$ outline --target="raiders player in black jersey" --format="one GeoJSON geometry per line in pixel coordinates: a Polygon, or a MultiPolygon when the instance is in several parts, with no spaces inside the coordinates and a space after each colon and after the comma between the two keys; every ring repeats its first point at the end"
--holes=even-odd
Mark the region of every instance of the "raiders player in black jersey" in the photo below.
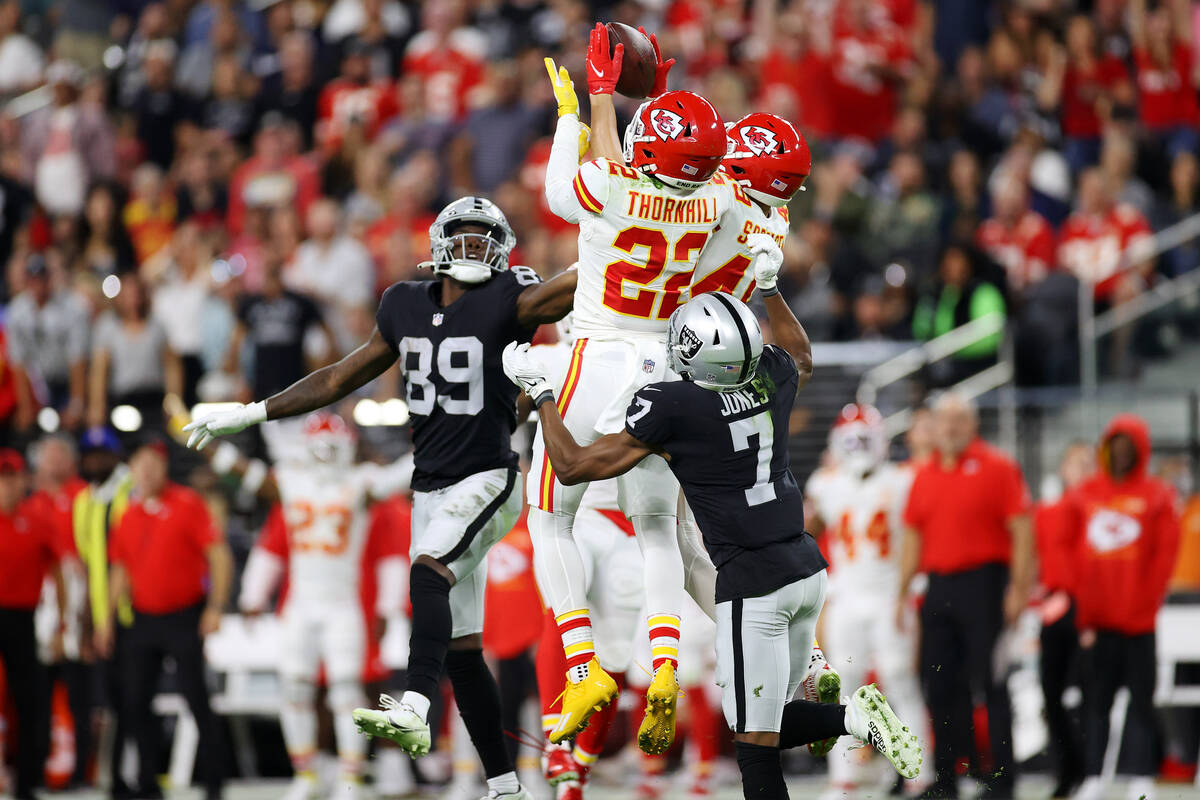
{"type": "Polygon", "coordinates": [[[878,748],[906,778],[915,777],[921,762],[919,742],[896,717],[875,685],[858,688],[846,706],[790,700],[806,673],[816,621],[824,601],[826,564],[812,536],[804,531],[802,495],[788,465],[788,422],[797,390],[812,374],[811,348],[806,333],[776,290],[771,272],[766,307],[777,345],[764,346],[758,322],[745,305],[727,293],[704,293],[673,313],[668,334],[668,360],[683,381],[651,384],[634,395],[623,432],[602,437],[584,448],[578,445],[560,420],[551,385],[525,345],[510,344],[505,353],[505,370],[537,404],[547,452],[558,476],[565,484],[609,478],[624,473],[644,457],[656,453],[666,458],[695,514],[705,545],[717,569],[717,681],[723,688],[723,710],[734,735],[746,798],[787,798],[778,750],[842,735],[851,734],[878,748]]]}
{"type": "Polygon", "coordinates": [[[576,276],[571,270],[543,284],[528,267],[509,267],[508,259],[516,239],[500,208],[484,198],[464,197],[443,208],[430,229],[434,281],[396,283],[382,295],[376,326],[369,340],[335,364],[315,372],[264,401],[211,414],[186,426],[190,445],[201,449],[216,436],[231,434],[263,421],[307,413],[343,398],[400,361],[413,432],[414,452],[411,599],[413,612],[407,690],[399,701],[384,694],[380,710],[358,709],[354,718],[364,732],[394,740],[412,756],[425,755],[431,746],[427,715],[444,666],[452,681],[459,710],[482,761],[491,799],[528,800],[529,795],[519,784],[503,738],[498,688],[481,655],[486,551],[512,528],[522,504],[516,456],[510,448],[518,390],[502,373],[501,351],[509,341],[529,342],[538,324],[560,320],[571,308],[576,276]]]}

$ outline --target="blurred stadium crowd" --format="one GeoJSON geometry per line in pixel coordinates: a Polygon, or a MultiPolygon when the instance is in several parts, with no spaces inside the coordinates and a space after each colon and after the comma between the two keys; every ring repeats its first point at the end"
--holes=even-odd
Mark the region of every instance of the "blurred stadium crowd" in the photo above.
{"type": "MultiPolygon", "coordinates": [[[[817,157],[806,191],[793,204],[782,291],[815,341],[924,340],[991,312],[1014,322],[1019,379],[1025,384],[1058,385],[1077,381],[1076,318],[1080,283],[1092,287],[1096,310],[1110,308],[1200,265],[1200,246],[1188,244],[1139,260],[1138,242],[1200,211],[1200,7],[1185,0],[1011,0],[658,0],[587,3],[576,0],[112,0],[6,0],[0,6],[0,148],[0,438],[22,451],[45,434],[120,429],[124,452],[165,428],[173,411],[203,401],[262,399],[351,349],[371,331],[378,295],[392,282],[420,277],[415,264],[428,257],[428,227],[440,205],[467,192],[498,201],[519,236],[513,260],[549,277],[574,261],[577,230],[549,212],[542,191],[556,109],[541,62],[551,54],[581,81],[587,32],[597,18],[644,24],[677,60],[671,86],[701,92],[730,120],[757,109],[798,121],[817,157]]],[[[1127,377],[1158,347],[1153,335],[1128,329],[1107,352],[1106,370],[1127,377]]],[[[70,448],[51,459],[43,445],[32,468],[34,488],[61,490],[72,475],[70,448]]],[[[217,512],[240,562],[264,513],[235,506],[233,515],[217,512]]],[[[959,352],[945,384],[995,361],[1002,338],[996,335],[959,352]]],[[[212,474],[185,458],[172,462],[173,476],[219,496],[212,474]]],[[[363,443],[390,458],[405,446],[391,428],[363,443]]],[[[387,375],[363,396],[396,397],[387,375]]],[[[1193,499],[1183,529],[1200,529],[1200,505],[1193,499]]],[[[25,472],[24,465],[5,460],[0,473],[25,472]]],[[[617,99],[623,122],[637,103],[617,99]]]]}

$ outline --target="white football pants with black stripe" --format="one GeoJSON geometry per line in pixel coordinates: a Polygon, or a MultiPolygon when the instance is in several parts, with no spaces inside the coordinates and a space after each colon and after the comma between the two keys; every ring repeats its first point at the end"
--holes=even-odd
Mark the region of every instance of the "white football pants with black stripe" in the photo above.
{"type": "Polygon", "coordinates": [[[490,548],[511,530],[519,515],[522,502],[519,475],[515,469],[499,468],[471,475],[450,486],[427,492],[414,492],[410,556],[413,561],[420,555],[432,557],[448,568],[457,579],[449,593],[453,639],[482,632],[486,581],[485,557],[490,548]]]}
{"type": "Polygon", "coordinates": [[[728,724],[735,733],[780,731],[784,705],[792,699],[808,670],[817,620],[823,606],[827,583],[826,570],[789,584],[765,595],[717,603],[717,684],[722,687],[722,708],[728,724]]]}

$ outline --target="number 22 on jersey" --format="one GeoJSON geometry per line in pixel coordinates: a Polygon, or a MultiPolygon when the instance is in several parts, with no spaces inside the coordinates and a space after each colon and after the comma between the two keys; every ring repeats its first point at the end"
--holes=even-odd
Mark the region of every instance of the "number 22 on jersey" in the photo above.
{"type": "Polygon", "coordinates": [[[644,249],[646,253],[644,264],[622,259],[609,263],[605,271],[603,305],[611,310],[623,315],[643,319],[666,320],[681,304],[681,295],[690,283],[694,272],[696,259],[710,236],[708,231],[685,231],[671,244],[663,230],[634,226],[622,230],[613,241],[612,247],[633,256],[638,249],[644,249]],[[668,256],[671,263],[685,265],[674,269],[665,281],[661,280],[668,263],[668,256]]]}

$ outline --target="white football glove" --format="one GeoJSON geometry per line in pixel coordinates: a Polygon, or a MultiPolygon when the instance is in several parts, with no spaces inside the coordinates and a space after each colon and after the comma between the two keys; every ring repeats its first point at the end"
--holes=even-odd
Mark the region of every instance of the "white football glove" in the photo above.
{"type": "Polygon", "coordinates": [[[553,386],[546,374],[546,367],[534,356],[529,351],[531,346],[527,343],[518,343],[514,341],[506,346],[502,354],[502,363],[505,374],[533,400],[536,408],[546,399],[553,400],[553,386]]]}
{"type": "Polygon", "coordinates": [[[265,400],[248,405],[238,404],[234,407],[210,413],[184,426],[182,431],[191,432],[186,445],[199,451],[219,436],[234,434],[250,426],[266,421],[267,417],[265,400]]]}
{"type": "Polygon", "coordinates": [[[746,247],[754,258],[753,267],[755,279],[760,293],[764,296],[769,296],[778,293],[777,283],[778,275],[782,267],[784,257],[781,248],[773,237],[764,233],[758,233],[747,236],[746,247]]]}

